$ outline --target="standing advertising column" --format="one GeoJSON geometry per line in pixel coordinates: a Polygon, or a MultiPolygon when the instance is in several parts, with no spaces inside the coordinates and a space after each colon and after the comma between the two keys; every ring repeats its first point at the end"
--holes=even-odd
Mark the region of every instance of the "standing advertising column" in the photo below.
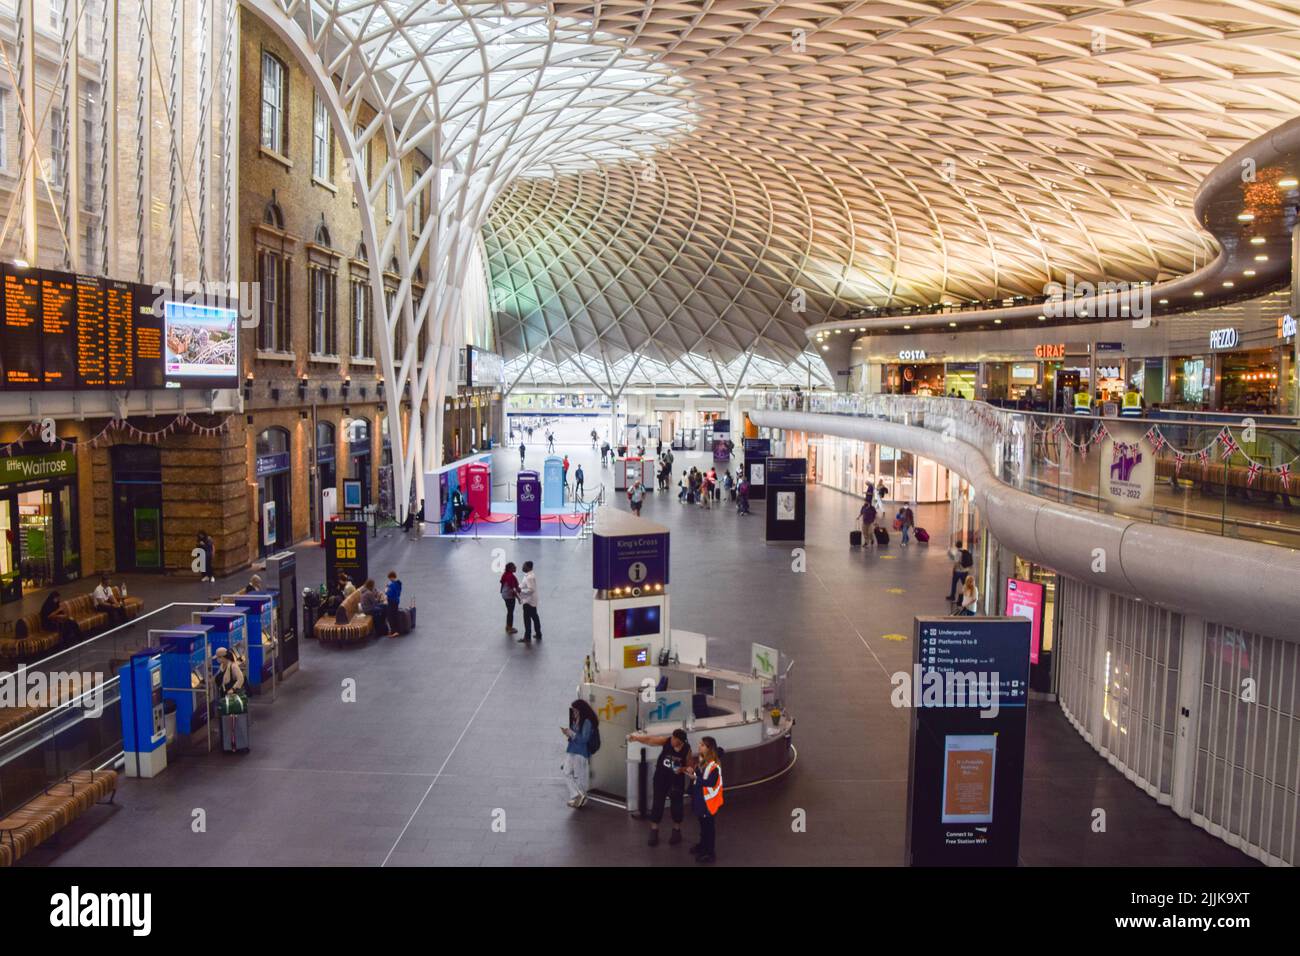
{"type": "Polygon", "coordinates": [[[749,497],[751,501],[764,500],[766,495],[766,459],[771,453],[771,440],[763,438],[744,438],[743,443],[744,462],[742,466],[744,477],[749,481],[750,487],[749,497]]]}
{"type": "Polygon", "coordinates": [[[806,499],[806,481],[807,461],[801,458],[765,458],[767,490],[766,500],[766,541],[803,541],[805,537],[806,499]]]}
{"type": "Polygon", "coordinates": [[[544,459],[542,493],[542,506],[546,508],[562,509],[564,504],[563,473],[562,459],[558,456],[549,456],[544,459]]]}
{"type": "Polygon", "coordinates": [[[716,464],[730,461],[730,451],[729,447],[730,435],[730,420],[718,419],[713,423],[712,442],[713,458],[716,464]]]}
{"type": "Polygon", "coordinates": [[[477,463],[469,466],[467,470],[467,488],[465,492],[469,506],[477,517],[485,518],[491,513],[490,500],[491,477],[489,465],[477,463]]]}
{"type": "Polygon", "coordinates": [[[541,529],[542,483],[536,471],[526,470],[517,474],[517,530],[521,533],[537,533],[541,529]]]}
{"type": "Polygon", "coordinates": [[[1019,848],[1027,711],[1031,624],[1026,618],[943,617],[914,619],[914,663],[909,681],[895,682],[894,704],[912,709],[905,863],[917,866],[1017,866],[1019,848]]]}

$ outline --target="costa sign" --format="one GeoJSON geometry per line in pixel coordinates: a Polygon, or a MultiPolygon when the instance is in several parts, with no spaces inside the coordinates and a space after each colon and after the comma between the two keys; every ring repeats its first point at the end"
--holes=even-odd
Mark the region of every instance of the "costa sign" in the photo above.
{"type": "Polygon", "coordinates": [[[1066,353],[1066,348],[1065,343],[1042,343],[1035,346],[1034,353],[1037,358],[1042,359],[1052,359],[1063,358],[1066,353]]]}
{"type": "Polygon", "coordinates": [[[1210,348],[1215,350],[1222,349],[1228,349],[1236,347],[1239,343],[1239,334],[1237,329],[1229,327],[1221,329],[1213,330],[1209,333],[1210,348]]]}
{"type": "Polygon", "coordinates": [[[923,361],[927,358],[927,354],[925,350],[900,350],[899,355],[900,361],[909,362],[923,361]]]}

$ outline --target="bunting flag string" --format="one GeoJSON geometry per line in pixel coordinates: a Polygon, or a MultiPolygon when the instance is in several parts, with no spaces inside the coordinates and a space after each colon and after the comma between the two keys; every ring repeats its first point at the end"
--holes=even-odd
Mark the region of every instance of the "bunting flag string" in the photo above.
{"type": "MultiPolygon", "coordinates": [[[[230,415],[217,424],[208,426],[199,424],[184,413],[179,413],[171,422],[159,429],[152,431],[142,430],[126,420],[114,418],[108,420],[103,429],[87,441],[79,443],[73,440],[57,438],[46,444],[61,451],[75,450],[79,444],[94,448],[111,439],[114,434],[123,433],[134,441],[154,444],[184,428],[192,433],[207,437],[229,433],[230,415]]],[[[42,422],[29,423],[17,438],[6,444],[0,445],[0,453],[8,457],[30,439],[40,437],[42,422]]]]}

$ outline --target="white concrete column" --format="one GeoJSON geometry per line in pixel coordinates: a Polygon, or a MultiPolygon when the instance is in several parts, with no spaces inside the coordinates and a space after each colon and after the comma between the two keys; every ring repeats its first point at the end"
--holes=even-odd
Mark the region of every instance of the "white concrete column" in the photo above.
{"type": "Polygon", "coordinates": [[[1199,729],[1201,694],[1201,680],[1205,639],[1205,620],[1186,615],[1183,620],[1179,666],[1177,730],[1174,742],[1173,767],[1171,778],[1171,807],[1180,817],[1191,817],[1195,762],[1199,729]]]}

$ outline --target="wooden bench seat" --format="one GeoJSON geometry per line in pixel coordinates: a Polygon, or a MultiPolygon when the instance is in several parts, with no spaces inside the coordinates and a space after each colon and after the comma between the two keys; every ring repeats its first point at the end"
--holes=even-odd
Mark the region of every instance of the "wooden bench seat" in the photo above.
{"type": "Polygon", "coordinates": [[[343,601],[342,607],[348,612],[349,624],[337,624],[332,615],[327,614],[316,621],[313,631],[314,636],[323,644],[347,644],[360,643],[371,637],[374,632],[373,620],[370,616],[359,612],[361,593],[359,588],[343,601]]]}
{"type": "Polygon", "coordinates": [[[52,785],[22,806],[0,820],[0,867],[10,866],[82,815],[92,806],[106,797],[111,801],[116,791],[117,775],[114,770],[88,771],[75,772],[60,782],[52,785]]]}
{"type": "Polygon", "coordinates": [[[42,628],[39,612],[32,612],[19,619],[10,634],[0,638],[0,667],[27,661],[40,657],[53,650],[59,644],[60,636],[57,632],[47,631],[42,628]]]}

